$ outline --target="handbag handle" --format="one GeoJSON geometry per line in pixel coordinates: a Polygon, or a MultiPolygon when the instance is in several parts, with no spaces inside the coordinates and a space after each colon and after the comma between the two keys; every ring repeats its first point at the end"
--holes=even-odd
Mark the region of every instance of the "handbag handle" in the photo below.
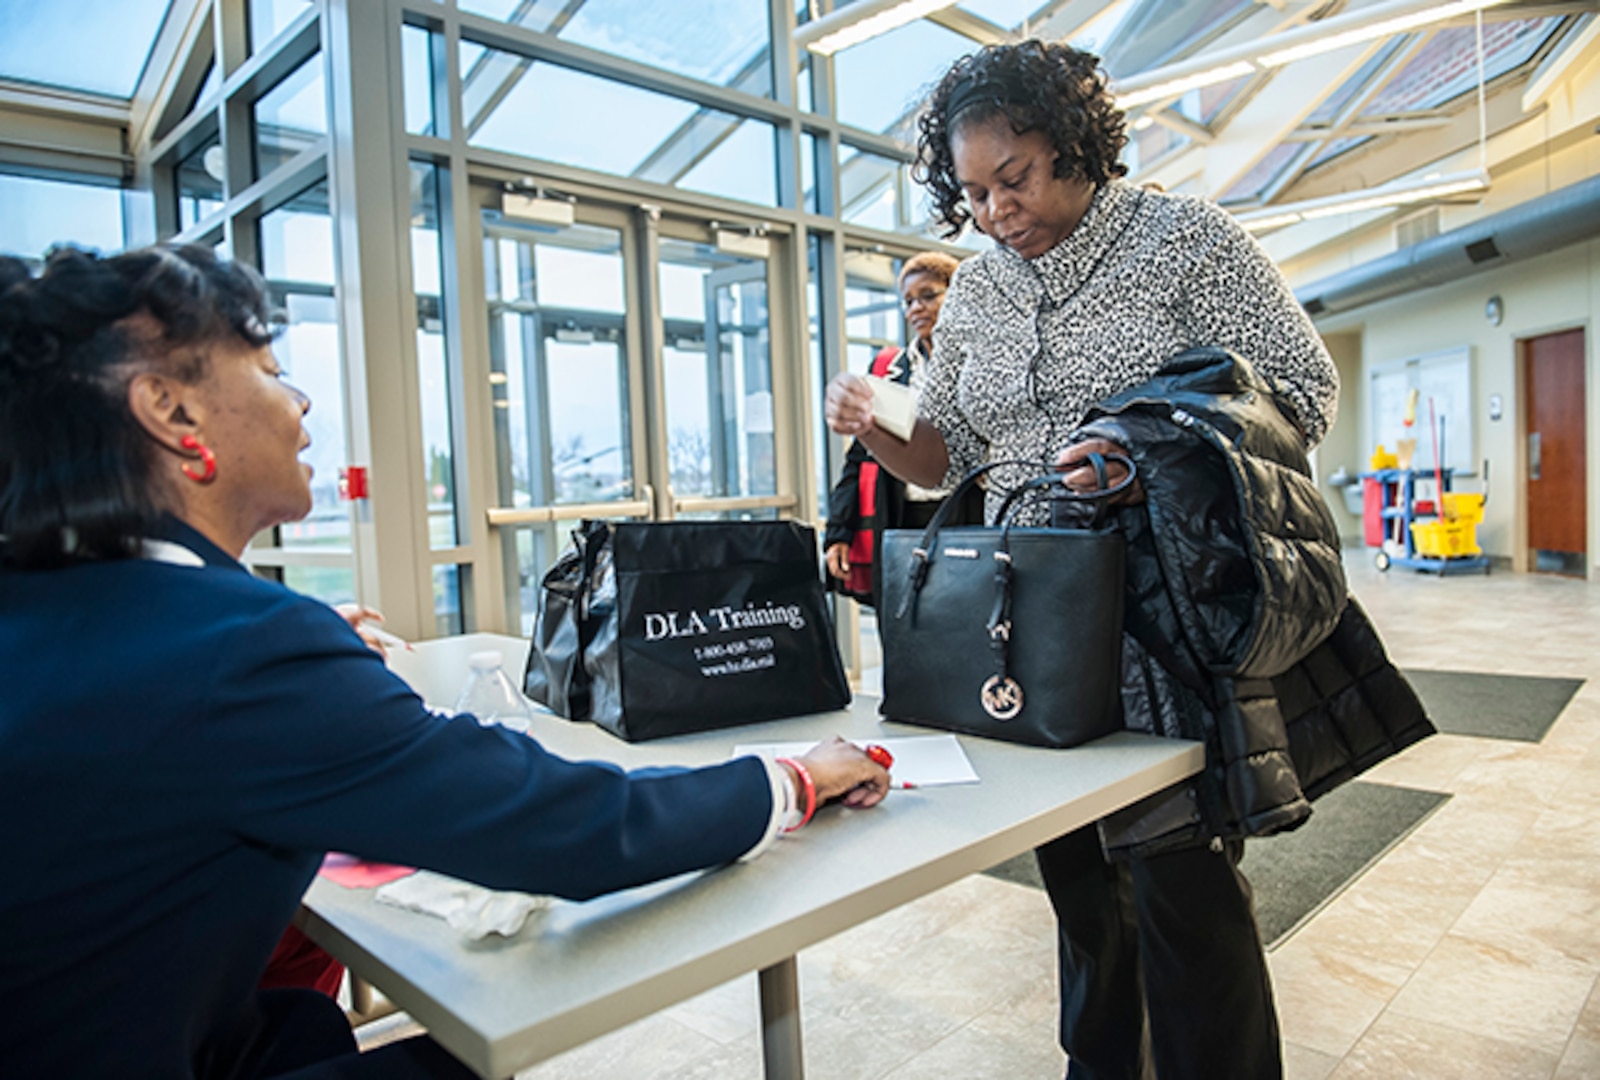
{"type": "MultiPolygon", "coordinates": [[[[583,628],[587,626],[589,618],[589,603],[593,577],[607,530],[607,522],[584,518],[571,533],[571,539],[579,557],[580,576],[572,602],[578,621],[581,642],[583,628]]],[[[580,648],[585,647],[588,642],[582,642],[580,648]]]]}
{"type": "Polygon", "coordinates": [[[990,462],[970,470],[946,498],[926,527],[912,554],[909,586],[894,617],[904,618],[925,583],[939,534],[963,498],[983,476],[998,467],[1009,465],[1030,466],[1049,470],[1029,478],[1009,492],[1002,504],[998,520],[1003,528],[1001,549],[995,556],[1007,564],[1000,569],[1006,580],[1002,584],[1002,599],[1009,609],[1009,556],[1006,550],[1005,531],[1009,529],[1008,515],[1016,500],[1025,494],[1059,485],[1067,498],[1074,501],[1093,502],[1110,498],[1126,490],[1136,478],[1137,468],[1127,455],[1090,453],[1087,458],[1095,470],[1098,486],[1094,492],[1080,492],[1065,485],[1065,473],[1056,471],[1044,463],[1020,460],[1005,460],[990,462]],[[1122,464],[1128,472],[1117,484],[1107,486],[1108,472],[1105,464],[1108,458],[1122,464]]]}
{"type": "Polygon", "coordinates": [[[1003,523],[1016,502],[1023,497],[1059,484],[1061,491],[1055,497],[1077,502],[1099,503],[1128,489],[1136,477],[1136,465],[1128,455],[1116,453],[1106,455],[1091,451],[1085,458],[1096,474],[1096,489],[1086,492],[1069,487],[1065,482],[1065,472],[1055,471],[1030,478],[1011,490],[1001,505],[996,520],[1003,523]],[[1114,461],[1124,466],[1126,473],[1115,485],[1108,484],[1107,461],[1114,461]]]}

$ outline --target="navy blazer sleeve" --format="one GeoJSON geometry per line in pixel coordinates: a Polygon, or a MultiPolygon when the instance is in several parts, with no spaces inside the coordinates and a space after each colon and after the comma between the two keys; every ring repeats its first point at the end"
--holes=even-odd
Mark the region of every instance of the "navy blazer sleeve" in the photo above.
{"type": "Polygon", "coordinates": [[[735,859],[763,836],[771,807],[771,788],[764,766],[750,758],[699,770],[661,769],[626,772],[610,764],[569,762],[545,751],[529,736],[479,724],[471,716],[444,718],[432,713],[329,608],[291,593],[253,622],[212,637],[213,655],[193,668],[207,673],[206,704],[195,722],[166,729],[173,776],[193,776],[219,826],[261,844],[301,850],[338,850],[381,861],[419,865],[486,885],[578,899],[735,859]],[[214,786],[218,769],[228,777],[225,786],[214,786]]]}

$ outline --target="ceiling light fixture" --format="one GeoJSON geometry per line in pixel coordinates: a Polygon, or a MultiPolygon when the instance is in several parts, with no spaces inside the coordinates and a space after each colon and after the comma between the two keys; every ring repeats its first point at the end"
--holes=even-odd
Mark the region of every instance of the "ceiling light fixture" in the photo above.
{"type": "Polygon", "coordinates": [[[1385,38],[1505,4],[1511,0],[1395,0],[1344,14],[1160,68],[1114,83],[1112,89],[1120,108],[1126,109],[1179,96],[1190,91],[1365,42],[1385,38]]]}
{"type": "Polygon", "coordinates": [[[793,36],[796,44],[818,54],[829,55],[883,34],[889,31],[953,5],[957,0],[856,0],[856,2],[797,28],[793,36]]]}
{"type": "Polygon", "coordinates": [[[1490,186],[1489,174],[1481,170],[1446,174],[1435,173],[1412,180],[1295,203],[1267,207],[1235,215],[1239,223],[1252,232],[1261,232],[1305,221],[1365,211],[1412,204],[1457,195],[1487,192],[1490,186]]]}
{"type": "Polygon", "coordinates": [[[1254,74],[1259,69],[1250,60],[1241,60],[1232,63],[1209,68],[1193,74],[1174,78],[1139,89],[1124,91],[1117,88],[1113,90],[1118,106],[1124,110],[1163,99],[1178,97],[1190,91],[1233,79],[1254,74]]]}

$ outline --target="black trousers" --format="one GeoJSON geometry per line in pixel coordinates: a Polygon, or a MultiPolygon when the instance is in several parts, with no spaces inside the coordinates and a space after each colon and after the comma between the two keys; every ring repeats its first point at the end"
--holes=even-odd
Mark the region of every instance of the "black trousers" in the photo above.
{"type": "Polygon", "coordinates": [[[1253,911],[1250,886],[1238,869],[1244,843],[1232,842],[1220,853],[1201,848],[1113,863],[1104,858],[1096,829],[1091,826],[1066,835],[1035,851],[1057,920],[1061,989],[1061,1044],[1069,1057],[1069,1080],[1282,1080],[1280,1036],[1265,957],[1253,911]]]}
{"type": "Polygon", "coordinates": [[[357,1052],[356,1041],[342,1010],[334,1000],[315,990],[281,989],[259,992],[242,1063],[235,1074],[255,1080],[475,1080],[477,1075],[425,1035],[394,1042],[364,1054],[357,1052]]]}

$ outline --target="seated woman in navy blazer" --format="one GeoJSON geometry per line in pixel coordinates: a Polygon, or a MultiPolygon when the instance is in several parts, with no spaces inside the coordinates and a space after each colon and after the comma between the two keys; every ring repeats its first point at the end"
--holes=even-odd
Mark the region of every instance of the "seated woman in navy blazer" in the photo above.
{"type": "Polygon", "coordinates": [[[286,383],[269,347],[265,293],[255,273],[199,247],[153,248],[105,259],[61,250],[35,279],[18,260],[0,259],[0,741],[0,1075],[223,1078],[471,1075],[425,1037],[359,1055],[338,1006],[314,990],[255,991],[262,969],[328,850],[433,869],[491,887],[581,899],[752,855],[800,817],[806,774],[818,799],[865,808],[885,797],[888,775],[853,746],[836,738],[788,766],[745,757],[709,768],[635,770],[561,760],[521,733],[433,714],[330,607],[248,573],[237,560],[254,534],[310,511],[305,395],[286,383]]]}

